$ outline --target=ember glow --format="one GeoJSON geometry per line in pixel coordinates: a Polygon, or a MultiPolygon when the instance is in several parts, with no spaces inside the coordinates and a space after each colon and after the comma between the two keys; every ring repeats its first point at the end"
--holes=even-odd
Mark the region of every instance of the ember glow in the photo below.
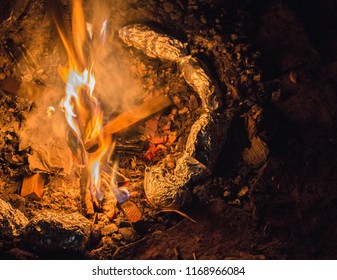
{"type": "MultiPolygon", "coordinates": [[[[68,61],[67,65],[59,67],[59,73],[62,79],[66,84],[66,95],[60,104],[64,110],[66,119],[71,129],[75,135],[82,149],[82,162],[87,168],[89,175],[88,187],[90,189],[93,201],[98,205],[103,198],[103,193],[101,189],[101,173],[102,165],[106,163],[108,158],[113,151],[111,136],[104,136],[103,129],[103,113],[98,98],[94,95],[95,79],[92,71],[94,63],[93,58],[95,55],[93,45],[88,53],[85,51],[94,35],[93,32],[92,24],[85,23],[83,9],[81,0],[73,0],[72,27],[72,43],[68,38],[66,33],[56,21],[56,23],[62,41],[68,55],[68,61]],[[97,144],[95,151],[86,151],[86,144],[90,141],[95,141],[97,144]]],[[[102,43],[105,41],[107,21],[105,20],[99,34],[102,43]]],[[[116,198],[118,201],[118,193],[120,192],[117,187],[113,185],[113,193],[117,194],[116,198]]]]}

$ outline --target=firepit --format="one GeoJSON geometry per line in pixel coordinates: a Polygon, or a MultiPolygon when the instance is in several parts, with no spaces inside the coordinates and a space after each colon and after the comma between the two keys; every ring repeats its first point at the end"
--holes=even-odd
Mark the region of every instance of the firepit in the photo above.
{"type": "Polygon", "coordinates": [[[203,207],[217,200],[227,200],[230,204],[250,207],[247,197],[250,183],[263,174],[270,154],[262,124],[264,91],[260,70],[255,65],[256,53],[251,50],[240,30],[242,20],[239,15],[225,30],[226,16],[220,13],[215,20],[215,28],[208,28],[204,17],[195,18],[196,4],[184,5],[178,1],[175,10],[165,2],[163,6],[164,16],[154,12],[155,0],[144,7],[141,3],[117,1],[116,5],[85,3],[84,8],[79,0],[60,2],[33,0],[28,3],[11,7],[16,12],[6,16],[1,26],[4,45],[0,48],[5,58],[2,66],[5,74],[1,81],[2,138],[0,194],[1,250],[12,258],[51,258],[68,257],[100,259],[119,258],[118,254],[130,246],[185,219],[195,222],[188,212],[191,207],[203,207]],[[227,157],[240,170],[238,176],[217,176],[216,169],[218,161],[227,161],[227,157]],[[242,140],[234,158],[223,152],[229,132],[242,140]],[[185,10],[183,29],[176,31],[175,26],[167,27],[180,10],[185,10]],[[240,132],[230,131],[233,122],[240,123],[240,132]]]}

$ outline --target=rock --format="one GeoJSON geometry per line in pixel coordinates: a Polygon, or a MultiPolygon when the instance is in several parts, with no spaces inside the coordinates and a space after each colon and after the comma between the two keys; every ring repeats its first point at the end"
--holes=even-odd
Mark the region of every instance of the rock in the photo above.
{"type": "Polygon", "coordinates": [[[129,241],[134,241],[138,239],[139,237],[139,236],[136,232],[132,227],[127,227],[125,228],[121,228],[119,229],[119,233],[122,235],[124,240],[129,241]]]}
{"type": "Polygon", "coordinates": [[[0,200],[0,238],[4,238],[3,237],[12,239],[21,235],[24,229],[28,223],[28,219],[23,215],[23,213],[18,210],[13,208],[10,204],[1,199],[0,200]]]}
{"type": "Polygon", "coordinates": [[[102,235],[107,236],[109,236],[118,231],[118,229],[117,225],[113,224],[110,224],[108,225],[103,228],[102,229],[101,231],[102,235]]]}
{"type": "Polygon", "coordinates": [[[277,90],[272,92],[272,101],[275,103],[279,102],[281,99],[281,90],[279,89],[277,90]]]}
{"type": "Polygon", "coordinates": [[[182,115],[186,113],[189,112],[189,109],[186,107],[184,107],[177,112],[179,113],[177,114],[182,115]]]}
{"type": "Polygon", "coordinates": [[[108,245],[110,246],[103,245],[103,246],[93,250],[90,253],[91,258],[97,260],[108,260],[113,258],[113,254],[114,254],[117,248],[117,247],[113,245],[108,245]]]}
{"type": "Polygon", "coordinates": [[[10,194],[4,195],[2,197],[3,199],[10,204],[13,208],[18,210],[24,214],[25,214],[25,205],[26,203],[25,198],[24,198],[17,194],[13,193],[8,193],[10,194]]]}
{"type": "Polygon", "coordinates": [[[112,241],[111,237],[104,236],[101,241],[102,241],[103,245],[103,246],[107,247],[111,247],[113,244],[113,239],[112,241]]]}
{"type": "Polygon", "coordinates": [[[251,147],[247,148],[244,148],[243,153],[242,151],[242,156],[245,162],[254,168],[256,168],[260,167],[267,161],[269,154],[269,149],[267,145],[260,137],[256,136],[250,140],[251,142],[251,147]]]}
{"type": "Polygon", "coordinates": [[[199,106],[197,98],[196,99],[195,95],[191,95],[189,99],[189,108],[191,111],[196,110],[199,106]]]}
{"type": "Polygon", "coordinates": [[[49,251],[73,250],[74,251],[83,251],[89,238],[91,227],[91,222],[80,214],[78,213],[64,214],[60,214],[50,211],[43,211],[37,215],[30,221],[25,230],[25,239],[28,244],[49,251]]]}
{"type": "Polygon", "coordinates": [[[0,73],[0,81],[1,81],[5,80],[6,76],[6,74],[1,72],[0,73]]]}
{"type": "Polygon", "coordinates": [[[118,234],[113,234],[112,237],[113,240],[117,241],[121,241],[123,238],[122,234],[116,233],[118,234]]]}
{"type": "Polygon", "coordinates": [[[173,96],[172,100],[175,106],[179,108],[179,109],[183,108],[184,104],[183,104],[181,99],[177,96],[173,96]]]}
{"type": "Polygon", "coordinates": [[[169,13],[173,11],[174,9],[174,7],[172,3],[168,2],[164,2],[163,7],[166,13],[169,13]]]}
{"type": "Polygon", "coordinates": [[[10,257],[16,260],[31,260],[38,259],[38,257],[32,253],[18,248],[13,248],[7,252],[10,257]]]}

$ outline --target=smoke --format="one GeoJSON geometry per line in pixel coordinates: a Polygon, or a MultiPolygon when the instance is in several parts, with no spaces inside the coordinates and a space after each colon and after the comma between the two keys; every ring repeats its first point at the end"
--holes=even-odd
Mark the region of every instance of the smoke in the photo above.
{"type": "Polygon", "coordinates": [[[87,22],[87,26],[91,27],[91,39],[89,33],[89,41],[90,39],[89,50],[90,58],[93,63],[93,73],[96,80],[95,93],[101,100],[101,102],[107,116],[114,113],[119,113],[128,109],[142,96],[141,91],[141,85],[139,80],[131,75],[130,67],[130,58],[120,44],[116,34],[117,32],[116,28],[120,25],[119,20],[112,12],[112,6],[115,1],[103,0],[105,1],[96,1],[92,0],[86,5],[85,10],[87,22]]]}
{"type": "MultiPolygon", "coordinates": [[[[59,89],[46,88],[45,90],[40,92],[39,98],[35,101],[36,107],[25,122],[19,134],[20,136],[20,149],[22,150],[30,147],[32,151],[28,158],[29,166],[30,170],[34,172],[70,174],[71,172],[73,160],[72,157],[72,153],[68,145],[67,133],[68,129],[63,113],[58,105],[62,91],[59,89]]],[[[23,87],[26,83],[22,83],[23,87]]]]}
{"type": "MultiPolygon", "coordinates": [[[[119,24],[119,19],[114,17],[111,11],[116,9],[112,6],[115,1],[109,0],[96,1],[92,0],[85,3],[84,12],[86,39],[83,49],[88,65],[92,65],[92,72],[97,82],[93,93],[99,100],[102,108],[105,122],[115,115],[131,108],[142,96],[142,88],[139,79],[133,76],[131,69],[130,55],[122,46],[116,35],[119,24]]],[[[50,36],[39,36],[39,46],[33,41],[26,44],[33,54],[48,53],[49,58],[41,60],[37,57],[37,62],[44,62],[42,67],[46,70],[46,61],[50,60],[50,65],[48,71],[47,86],[42,93],[33,94],[38,97],[35,101],[36,107],[29,116],[20,132],[20,148],[24,149],[30,146],[33,151],[30,157],[30,167],[32,171],[49,173],[59,169],[68,169],[65,173],[69,173],[72,161],[71,152],[68,146],[68,138],[69,126],[66,121],[64,113],[60,106],[60,102],[65,95],[65,85],[60,78],[54,79],[57,75],[56,65],[64,65],[67,61],[60,61],[66,57],[61,53],[65,51],[60,49],[59,38],[50,38],[50,36]],[[52,106],[54,110],[47,109],[52,106]]],[[[52,23],[55,19],[61,22],[70,41],[72,30],[69,30],[71,25],[66,21],[71,20],[71,16],[65,13],[71,11],[71,7],[64,10],[56,9],[56,4],[50,5],[55,1],[46,1],[49,6],[47,15],[52,23]]],[[[58,34],[52,31],[52,25],[47,24],[42,27],[46,30],[39,30],[39,34],[58,34]]],[[[22,83],[23,91],[26,83],[22,83]]]]}
{"type": "MultiPolygon", "coordinates": [[[[114,1],[109,0],[93,1],[86,1],[84,8],[84,17],[86,24],[87,41],[84,47],[85,54],[89,65],[92,61],[92,71],[96,80],[96,85],[93,94],[99,98],[104,114],[105,121],[110,118],[112,114],[117,114],[132,107],[137,100],[142,96],[142,88],[139,80],[132,76],[130,69],[129,53],[122,47],[120,42],[116,37],[116,32],[119,25],[119,19],[114,17],[112,13],[112,6],[114,1]]],[[[49,53],[49,59],[38,60],[38,62],[43,62],[43,68],[46,68],[46,60],[50,60],[50,65],[48,71],[47,87],[43,92],[37,94],[36,107],[26,121],[20,133],[21,140],[20,149],[36,146],[55,144],[63,147],[68,135],[69,127],[65,119],[64,113],[60,107],[60,103],[65,94],[65,85],[57,76],[56,65],[64,65],[67,61],[60,61],[66,57],[61,53],[65,52],[62,48],[59,39],[51,36],[39,37],[46,40],[38,45],[33,41],[27,44],[32,53],[49,53]],[[47,111],[50,106],[55,107],[55,111],[49,118],[47,111]]],[[[57,8],[56,14],[54,18],[49,15],[52,13],[47,13],[51,21],[58,20],[62,17],[62,23],[64,27],[69,29],[71,25],[68,21],[71,20],[70,15],[62,15],[62,10],[65,6],[55,4],[55,1],[46,1],[50,4],[48,12],[57,8]]],[[[52,33],[50,29],[51,25],[46,24],[43,30],[37,30],[38,34],[44,33],[48,34],[52,33]]],[[[66,30],[68,34],[72,34],[72,30],[66,30]]],[[[72,7],[68,7],[66,11],[70,12],[72,7]]],[[[22,87],[25,87],[25,83],[22,83],[22,87]]]]}

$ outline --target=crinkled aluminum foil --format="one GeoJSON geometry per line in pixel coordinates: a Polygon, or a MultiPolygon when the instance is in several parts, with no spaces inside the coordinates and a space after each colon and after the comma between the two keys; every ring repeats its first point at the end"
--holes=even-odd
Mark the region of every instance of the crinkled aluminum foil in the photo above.
{"type": "Polygon", "coordinates": [[[187,51],[183,43],[165,34],[159,33],[147,26],[139,24],[123,27],[118,33],[123,42],[142,51],[150,57],[176,62],[183,77],[199,96],[202,101],[202,112],[199,117],[192,126],[185,145],[185,148],[181,156],[176,162],[176,167],[172,174],[164,167],[165,159],[157,165],[146,170],[144,182],[144,189],[148,200],[154,207],[161,208],[180,209],[190,204],[192,197],[189,187],[212,172],[216,161],[222,147],[225,141],[229,122],[224,116],[219,113],[222,106],[221,97],[221,92],[215,81],[210,76],[207,69],[198,60],[187,54],[187,51]]]}

